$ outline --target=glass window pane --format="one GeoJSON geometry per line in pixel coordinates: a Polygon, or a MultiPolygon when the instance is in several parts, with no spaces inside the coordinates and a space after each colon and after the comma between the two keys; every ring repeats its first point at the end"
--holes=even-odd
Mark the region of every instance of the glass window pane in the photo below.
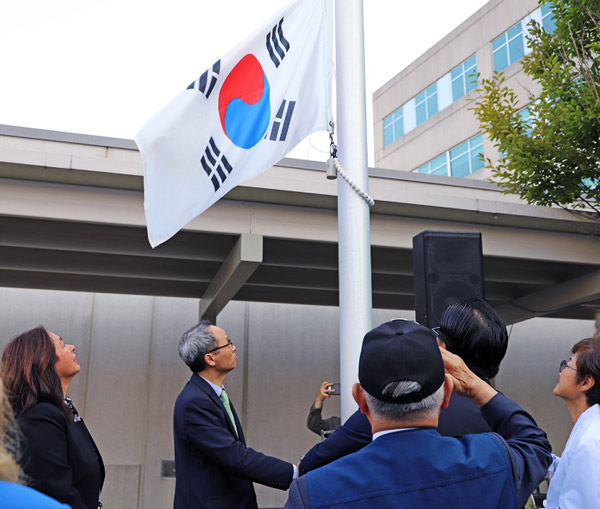
{"type": "Polygon", "coordinates": [[[465,61],[464,66],[465,70],[467,70],[471,68],[472,66],[476,65],[476,55],[474,55],[465,61]]]}
{"type": "Polygon", "coordinates": [[[426,173],[426,174],[430,172],[430,163],[426,163],[425,165],[421,166],[418,170],[419,173],[426,173]]]}
{"type": "Polygon", "coordinates": [[[462,76],[461,79],[458,79],[452,82],[452,89],[453,101],[455,101],[464,95],[464,90],[462,76]]]}
{"type": "Polygon", "coordinates": [[[416,100],[415,98],[417,104],[424,101],[425,97],[425,93],[424,91],[422,92],[416,96],[416,100]]]}
{"type": "Polygon", "coordinates": [[[598,179],[595,179],[587,178],[582,180],[583,184],[592,190],[596,188],[599,182],[598,179]]]}
{"type": "Polygon", "coordinates": [[[426,106],[424,102],[418,105],[417,105],[416,109],[417,125],[418,125],[427,120],[426,110],[426,106]]]}
{"type": "Polygon", "coordinates": [[[394,139],[398,139],[404,135],[402,118],[399,119],[394,122],[394,139]]]}
{"type": "Polygon", "coordinates": [[[495,51],[493,55],[494,63],[494,70],[501,71],[508,67],[508,60],[507,47],[505,46],[495,51]]]}
{"type": "Polygon", "coordinates": [[[384,118],[384,127],[386,128],[391,125],[391,124],[393,120],[393,115],[390,115],[384,118]]]}
{"type": "Polygon", "coordinates": [[[504,33],[492,42],[492,47],[493,51],[494,51],[501,47],[506,41],[506,34],[504,33]]]}
{"type": "Polygon", "coordinates": [[[393,132],[393,128],[394,127],[390,126],[384,129],[384,145],[387,146],[393,142],[394,141],[393,132]]]}
{"type": "Polygon", "coordinates": [[[427,88],[426,91],[427,95],[429,96],[437,92],[437,83],[434,83],[434,84],[427,88]]]}
{"type": "Polygon", "coordinates": [[[464,154],[451,162],[451,172],[452,176],[458,177],[462,177],[470,175],[469,164],[469,159],[468,154],[464,154]]]}
{"type": "Polygon", "coordinates": [[[552,12],[553,9],[553,5],[550,1],[549,3],[542,5],[541,10],[542,16],[544,16],[549,13],[552,12]]]}
{"type": "Polygon", "coordinates": [[[439,175],[447,175],[447,157],[445,152],[444,154],[434,159],[431,163],[431,173],[439,175]]]}
{"type": "Polygon", "coordinates": [[[478,86],[477,73],[477,69],[476,67],[471,71],[469,71],[466,77],[465,82],[466,93],[467,93],[474,89],[478,86]]]}
{"type": "Polygon", "coordinates": [[[427,100],[428,110],[428,118],[438,113],[438,107],[437,94],[436,94],[432,97],[431,97],[427,100]]]}
{"type": "Polygon", "coordinates": [[[444,165],[439,167],[432,171],[432,174],[438,175],[442,175],[447,176],[448,174],[447,167],[445,163],[444,165]]]}
{"type": "Polygon", "coordinates": [[[554,33],[556,29],[556,25],[555,18],[553,14],[551,14],[543,18],[543,27],[546,32],[550,34],[554,33]]]}
{"type": "Polygon", "coordinates": [[[470,146],[471,149],[475,148],[483,143],[483,139],[481,134],[478,134],[469,140],[470,146]]]}
{"type": "Polygon", "coordinates": [[[480,156],[482,148],[478,149],[480,150],[475,150],[471,152],[471,171],[472,173],[481,169],[485,166],[483,162],[480,158],[480,156]]]}
{"type": "Polygon", "coordinates": [[[451,161],[467,151],[468,149],[468,142],[465,142],[450,150],[450,155],[451,161]]]}
{"type": "Polygon", "coordinates": [[[462,65],[455,68],[455,69],[451,71],[451,77],[453,80],[462,74],[463,69],[462,65]]]}
{"type": "Polygon", "coordinates": [[[447,158],[446,153],[444,153],[436,158],[431,162],[432,166],[433,167],[437,167],[441,165],[445,165],[447,161],[447,158]]]}
{"type": "Polygon", "coordinates": [[[514,63],[523,57],[524,55],[523,39],[522,34],[516,38],[509,42],[510,63],[514,63]]]}
{"type": "Polygon", "coordinates": [[[519,21],[519,23],[507,31],[507,36],[509,40],[516,36],[522,32],[521,24],[519,21]]]}

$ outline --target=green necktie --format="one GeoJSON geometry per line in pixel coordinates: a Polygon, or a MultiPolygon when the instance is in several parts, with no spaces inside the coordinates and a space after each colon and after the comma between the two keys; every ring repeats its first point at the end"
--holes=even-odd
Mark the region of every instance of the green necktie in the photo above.
{"type": "Polygon", "coordinates": [[[230,402],[227,394],[224,388],[223,389],[221,393],[220,398],[233,425],[236,435],[239,439],[239,436],[235,422],[235,421],[231,408],[230,402]]]}

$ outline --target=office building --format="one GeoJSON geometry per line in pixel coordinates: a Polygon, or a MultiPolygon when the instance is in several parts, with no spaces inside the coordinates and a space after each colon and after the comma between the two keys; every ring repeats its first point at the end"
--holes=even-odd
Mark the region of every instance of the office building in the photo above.
{"type": "Polygon", "coordinates": [[[530,21],[535,20],[550,32],[554,27],[552,4],[538,5],[537,0],[492,0],[375,92],[373,99],[374,113],[375,166],[410,172],[482,179],[490,178],[490,170],[485,168],[480,156],[481,152],[493,161],[500,157],[483,133],[471,109],[477,97],[478,73],[482,79],[491,77],[494,71],[503,72],[508,86],[515,90],[523,107],[522,114],[527,115],[527,91],[536,91],[536,85],[522,70],[519,60],[530,51],[526,38],[530,21]]]}

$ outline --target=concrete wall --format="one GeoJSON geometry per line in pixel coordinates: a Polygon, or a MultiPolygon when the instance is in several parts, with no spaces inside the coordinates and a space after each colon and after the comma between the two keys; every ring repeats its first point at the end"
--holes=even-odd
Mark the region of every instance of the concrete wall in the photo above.
{"type": "MultiPolygon", "coordinates": [[[[175,398],[189,377],[189,372],[177,356],[176,345],[179,335],[198,320],[198,300],[13,289],[0,289],[0,349],[15,335],[40,323],[75,345],[82,371],[71,384],[70,392],[101,450],[108,471],[103,496],[107,507],[114,509],[159,509],[171,507],[175,480],[161,477],[161,460],[173,460],[172,429],[172,409],[175,398]]],[[[237,346],[238,368],[228,376],[226,384],[232,400],[241,417],[249,446],[268,454],[296,462],[319,438],[305,427],[307,413],[322,380],[339,378],[338,314],[337,308],[233,302],[218,316],[218,324],[224,328],[237,346]]],[[[569,349],[576,340],[591,334],[592,323],[545,319],[536,319],[513,326],[508,354],[497,380],[498,388],[527,408],[547,432],[558,453],[564,447],[571,425],[564,403],[550,393],[557,379],[559,361],[569,356],[569,349]]],[[[283,507],[287,493],[256,485],[260,507],[283,507]]],[[[373,325],[395,317],[414,318],[414,313],[375,310],[373,325]]],[[[324,416],[339,415],[339,402],[332,398],[326,401],[324,416]]]]}

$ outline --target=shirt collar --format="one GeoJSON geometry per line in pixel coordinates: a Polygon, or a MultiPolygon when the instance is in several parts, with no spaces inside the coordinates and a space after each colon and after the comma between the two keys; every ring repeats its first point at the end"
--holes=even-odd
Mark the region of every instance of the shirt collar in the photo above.
{"type": "Polygon", "coordinates": [[[222,392],[224,388],[225,387],[220,387],[208,380],[204,377],[200,375],[198,375],[202,378],[209,384],[219,398],[220,398],[222,392]]]}
{"type": "Polygon", "coordinates": [[[386,430],[380,431],[373,434],[373,441],[382,436],[388,434],[401,431],[406,431],[411,430],[417,428],[412,427],[414,428],[403,428],[386,430]]]}

